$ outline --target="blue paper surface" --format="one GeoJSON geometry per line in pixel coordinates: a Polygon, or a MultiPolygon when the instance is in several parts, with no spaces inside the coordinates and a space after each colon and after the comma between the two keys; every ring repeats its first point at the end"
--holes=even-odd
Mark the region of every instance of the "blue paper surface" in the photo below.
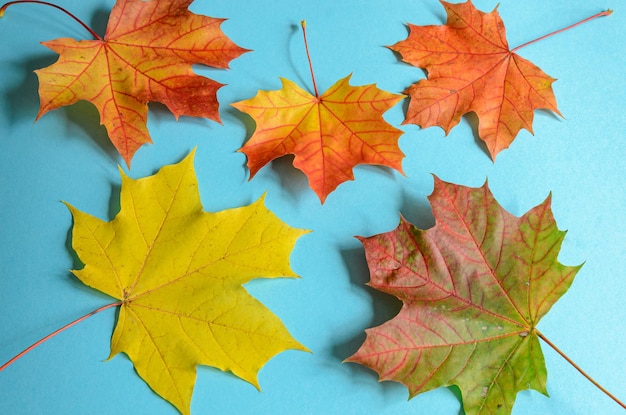
{"type": "MultiPolygon", "coordinates": [[[[178,121],[160,104],[150,104],[148,127],[154,142],[137,151],[128,174],[136,178],[152,174],[165,164],[175,163],[196,147],[195,164],[205,211],[212,211],[249,204],[266,192],[266,205],[289,225],[314,231],[299,239],[291,257],[292,267],[303,278],[252,282],[246,288],[281,318],[295,338],[314,353],[287,351],[272,359],[260,372],[261,392],[233,375],[199,366],[192,406],[192,414],[458,414],[462,405],[452,389],[440,388],[408,400],[407,388],[392,382],[378,382],[374,371],[342,361],[356,351],[364,338],[364,330],[391,318],[399,311],[399,301],[366,287],[369,276],[362,247],[354,235],[366,236],[394,229],[401,214],[423,229],[434,225],[427,197],[433,189],[433,175],[458,184],[479,187],[486,178],[498,202],[518,216],[543,201],[551,191],[553,209],[559,228],[568,230],[559,259],[566,265],[585,263],[571,288],[539,325],[540,330],[598,381],[622,399],[626,399],[626,306],[626,101],[626,5],[621,1],[475,0],[474,5],[486,12],[497,6],[506,26],[509,44],[513,47],[612,7],[614,13],[522,49],[518,52],[558,80],[553,86],[563,119],[541,110],[535,113],[534,136],[524,130],[493,164],[477,138],[471,119],[464,118],[446,137],[441,129],[402,124],[404,107],[401,103],[387,112],[385,118],[406,133],[400,138],[405,176],[386,168],[360,166],[355,169],[355,181],[343,183],[322,206],[303,175],[292,167],[290,157],[268,164],[249,182],[245,156],[237,151],[253,131],[251,120],[228,104],[255,96],[257,90],[280,89],[280,76],[290,79],[311,91],[312,87],[299,22],[306,18],[310,50],[320,92],[351,73],[353,86],[374,83],[380,88],[397,94],[425,75],[420,69],[407,65],[385,47],[407,37],[407,24],[444,24],[445,12],[437,0],[197,1],[190,7],[195,13],[228,18],[221,29],[240,46],[254,50],[233,61],[228,71],[196,67],[197,72],[227,84],[219,93],[223,125],[204,119],[181,117],[178,121]]],[[[32,71],[56,62],[56,55],[39,42],[62,37],[90,39],[85,30],[55,9],[37,5],[15,5],[0,20],[0,332],[0,364],[45,335],[111,300],[78,282],[68,271],[76,265],[70,246],[71,216],[61,200],[102,219],[111,219],[118,210],[121,158],[115,153],[92,105],[83,103],[50,112],[33,124],[38,109],[37,78],[32,71]]],[[[116,313],[108,309],[53,338],[0,373],[0,414],[176,414],[176,409],[149,390],[123,354],[105,362],[116,313]]],[[[534,391],[519,392],[513,414],[620,414],[624,412],[544,343],[550,399],[534,391]]],[[[103,34],[112,0],[56,1],[103,34]]]]}

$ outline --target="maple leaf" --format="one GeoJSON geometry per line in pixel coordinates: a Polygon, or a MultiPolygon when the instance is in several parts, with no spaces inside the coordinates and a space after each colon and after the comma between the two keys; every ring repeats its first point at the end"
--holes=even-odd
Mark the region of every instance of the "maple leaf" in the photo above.
{"type": "Polygon", "coordinates": [[[311,187],[323,203],[328,195],[341,183],[354,179],[352,168],[359,164],[374,164],[387,166],[402,172],[402,159],[404,155],[397,145],[402,131],[388,124],[382,114],[405,97],[380,90],[373,84],[355,87],[349,84],[350,75],[337,82],[320,96],[313,77],[315,96],[307,92],[291,81],[281,78],[282,89],[274,91],[259,91],[255,97],[231,105],[252,117],[257,124],[255,132],[240,150],[246,154],[251,178],[264,166],[275,158],[290,154],[295,155],[293,165],[307,175],[311,187]]]}
{"type": "Polygon", "coordinates": [[[224,20],[191,13],[187,8],[194,0],[118,0],[112,10],[104,37],[91,40],[59,39],[42,43],[60,55],[57,62],[46,68],[36,71],[39,79],[40,110],[37,118],[51,110],[85,99],[96,106],[112,143],[128,165],[139,146],[152,141],[146,126],[148,102],[162,102],[177,118],[181,115],[209,118],[220,122],[216,92],[222,85],[214,80],[194,74],[191,64],[202,64],[218,68],[226,68],[229,62],[246,51],[236,45],[221,32],[220,25],[224,20]]]}
{"type": "Polygon", "coordinates": [[[122,351],[128,355],[138,373],[154,391],[174,405],[181,413],[188,414],[198,364],[207,365],[231,372],[258,387],[257,372],[274,355],[286,349],[308,350],[293,339],[280,320],[247,292],[241,285],[255,278],[296,277],[289,265],[289,256],[297,238],[307,232],[289,227],[265,208],[262,199],[249,206],[215,213],[203,212],[193,166],[193,155],[178,164],[162,168],[156,175],[136,181],[122,174],[121,210],[111,222],[103,221],[69,206],[74,220],[71,244],[85,267],[73,272],[83,283],[119,300],[121,305],[117,322],[112,338],[110,358],[122,351]]]}
{"type": "MultiPolygon", "coordinates": [[[[480,12],[469,0],[465,3],[453,4],[441,1],[447,13],[447,24],[440,26],[418,26],[409,24],[410,33],[407,38],[390,47],[402,56],[403,61],[426,70],[429,77],[412,85],[405,91],[411,97],[404,123],[414,123],[424,128],[437,125],[443,128],[447,134],[460,120],[461,116],[472,111],[478,116],[478,135],[484,141],[493,161],[499,152],[509,147],[522,128],[532,132],[534,109],[546,109],[560,115],[551,85],[555,80],[532,63],[514,53],[520,48],[534,42],[530,42],[510,50],[506,39],[505,26],[496,8],[490,13],[480,12]]],[[[583,21],[610,14],[610,9],[583,21]]]]}
{"type": "Polygon", "coordinates": [[[461,391],[464,409],[467,414],[509,414],[518,391],[531,388],[546,394],[546,368],[538,338],[546,339],[536,328],[539,321],[568,289],[580,267],[565,266],[559,263],[557,257],[565,232],[558,230],[550,208],[550,197],[519,218],[508,213],[495,200],[486,184],[476,189],[451,184],[435,179],[435,187],[430,199],[436,222],[434,227],[425,231],[418,229],[402,218],[395,231],[360,239],[364,245],[371,275],[369,286],[398,297],[404,304],[396,317],[376,328],[368,329],[365,342],[348,361],[360,363],[377,371],[381,380],[395,380],[407,386],[411,396],[442,386],[457,385],[461,391]]]}

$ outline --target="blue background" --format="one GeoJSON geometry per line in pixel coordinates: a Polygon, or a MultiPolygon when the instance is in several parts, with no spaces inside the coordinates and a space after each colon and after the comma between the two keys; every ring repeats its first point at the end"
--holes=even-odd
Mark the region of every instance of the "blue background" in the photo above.
{"type": "MultiPolygon", "coordinates": [[[[259,89],[279,89],[282,76],[312,90],[299,22],[306,18],[311,52],[320,92],[352,72],[352,85],[375,83],[382,89],[397,93],[424,76],[422,71],[403,63],[385,47],[407,37],[406,24],[444,24],[445,12],[437,0],[296,0],[198,1],[190,8],[197,13],[230,19],[221,28],[241,47],[255,50],[233,61],[229,71],[197,67],[197,72],[229,85],[219,91],[223,124],[183,116],[178,122],[161,104],[151,104],[148,126],[155,144],[142,147],[134,157],[130,176],[140,178],[179,160],[197,146],[195,163],[205,210],[214,211],[249,204],[267,191],[266,205],[289,225],[315,231],[300,238],[291,257],[293,269],[304,278],[254,281],[246,287],[283,320],[294,336],[314,353],[287,351],[272,359],[260,372],[261,393],[243,380],[211,368],[199,367],[191,413],[197,414],[458,414],[461,404],[451,389],[441,388],[409,400],[406,388],[393,382],[378,383],[375,373],[356,364],[340,363],[357,350],[364,338],[364,329],[381,323],[398,313],[399,301],[364,286],[369,277],[362,247],[353,236],[387,232],[397,225],[400,213],[423,229],[435,224],[426,197],[432,190],[433,174],[453,183],[479,187],[487,177],[497,200],[512,213],[520,216],[552,192],[554,214],[560,228],[568,231],[559,259],[568,266],[586,262],[569,291],[540,323],[540,330],[607,388],[626,400],[626,306],[626,193],[624,188],[626,168],[626,75],[626,6],[623,1],[556,0],[498,1],[511,47],[515,46],[611,7],[616,13],[528,47],[518,52],[557,79],[554,89],[563,119],[543,111],[536,112],[533,135],[525,131],[492,163],[466,118],[446,136],[441,129],[402,125],[405,176],[385,168],[362,166],[355,169],[356,181],[341,184],[323,206],[288,158],[276,160],[249,182],[244,155],[236,152],[250,135],[253,123],[227,104],[254,96],[259,89]]],[[[33,122],[38,109],[37,80],[32,71],[56,62],[56,55],[38,42],[61,37],[90,38],[81,27],[53,8],[33,5],[12,6],[0,23],[0,348],[1,363],[49,332],[111,300],[79,283],[68,271],[75,265],[69,246],[71,218],[61,199],[99,218],[112,219],[118,208],[120,158],[114,151],[93,107],[86,102],[54,111],[33,122]]],[[[138,376],[124,354],[106,362],[116,311],[106,310],[52,339],[0,373],[0,414],[120,414],[176,414],[175,409],[152,392],[138,376]]],[[[623,414],[622,410],[544,344],[550,399],[532,390],[519,393],[513,414],[623,414]]],[[[103,34],[112,0],[58,1],[103,34]]],[[[386,120],[398,127],[404,118],[401,103],[386,113],[386,120]]],[[[476,7],[490,12],[498,0],[475,0],[476,7]]]]}

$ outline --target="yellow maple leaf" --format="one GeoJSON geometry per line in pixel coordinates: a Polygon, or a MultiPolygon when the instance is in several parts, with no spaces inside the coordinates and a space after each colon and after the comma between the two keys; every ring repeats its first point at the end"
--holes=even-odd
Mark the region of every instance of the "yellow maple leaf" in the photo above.
{"type": "Polygon", "coordinates": [[[307,351],[305,347],[293,339],[280,320],[244,289],[241,285],[255,278],[296,277],[289,264],[289,257],[297,238],[308,231],[289,227],[265,207],[262,198],[249,206],[215,213],[203,212],[194,170],[193,153],[180,163],[163,168],[153,176],[137,180],[122,175],[120,213],[109,223],[69,206],[74,220],[72,244],[85,268],[72,271],[82,282],[121,301],[118,320],[112,337],[110,358],[122,351],[128,355],[138,373],[154,391],[174,405],[182,414],[188,414],[198,363],[229,371],[259,388],[257,372],[274,355],[288,349],[307,351]]]}

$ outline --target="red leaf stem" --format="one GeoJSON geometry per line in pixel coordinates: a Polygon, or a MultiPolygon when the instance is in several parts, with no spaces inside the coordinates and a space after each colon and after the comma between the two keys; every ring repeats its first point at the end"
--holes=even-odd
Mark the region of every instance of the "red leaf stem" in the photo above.
{"type": "Polygon", "coordinates": [[[540,41],[544,39],[560,33],[568,30],[587,22],[595,19],[599,17],[611,15],[613,10],[609,9],[602,12],[596,14],[566,27],[547,34],[536,39],[530,41],[518,46],[510,51],[513,53],[522,48],[529,45],[540,41]]]}
{"type": "Polygon", "coordinates": [[[311,74],[315,97],[319,99],[320,97],[317,86],[314,74],[311,58],[310,56],[308,44],[306,32],[306,22],[307,21],[303,20],[301,22],[301,26],[303,31],[304,43],[311,74]]]}
{"type": "Polygon", "coordinates": [[[562,351],[553,343],[537,330],[535,330],[536,334],[540,338],[553,349],[561,356],[580,373],[594,385],[623,408],[626,409],[626,404],[622,402],[615,396],[607,390],[602,386],[581,368],[574,362],[562,351]]]}
{"type": "Polygon", "coordinates": [[[119,306],[123,303],[119,301],[101,307],[73,321],[58,329],[34,343],[12,358],[7,362],[0,367],[0,372],[29,352],[46,341],[69,328],[94,315],[100,312],[113,307],[119,306]]]}
{"type": "Polygon", "coordinates": [[[70,12],[62,7],[55,4],[43,1],[33,0],[19,0],[15,1],[11,1],[4,4],[0,9],[0,18],[4,15],[6,9],[10,6],[14,4],[27,3],[32,3],[46,5],[57,9],[63,12],[69,16],[81,25],[96,39],[103,41],[102,37],[100,37],[97,33],[81,20],[74,15],[70,12]]]}

